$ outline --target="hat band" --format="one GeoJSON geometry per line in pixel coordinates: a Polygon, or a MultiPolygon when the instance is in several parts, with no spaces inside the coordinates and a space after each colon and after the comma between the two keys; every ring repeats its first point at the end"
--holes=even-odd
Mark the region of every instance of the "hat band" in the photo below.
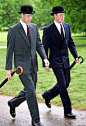
{"type": "Polygon", "coordinates": [[[19,12],[18,13],[30,14],[35,14],[35,11],[30,12],[26,12],[23,11],[19,12]]]}
{"type": "Polygon", "coordinates": [[[51,15],[58,13],[65,13],[67,11],[58,11],[51,13],[51,15]]]}

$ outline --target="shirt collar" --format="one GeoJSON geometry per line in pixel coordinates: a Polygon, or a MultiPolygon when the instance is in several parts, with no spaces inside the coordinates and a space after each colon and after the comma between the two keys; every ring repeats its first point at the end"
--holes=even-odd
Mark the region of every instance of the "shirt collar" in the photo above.
{"type": "Polygon", "coordinates": [[[29,25],[29,24],[24,23],[21,19],[20,22],[26,34],[27,34],[27,26],[26,25],[30,26],[29,25]]]}
{"type": "MultiPolygon", "coordinates": [[[[61,27],[59,23],[57,23],[54,19],[54,24],[55,24],[60,34],[61,34],[61,27]]],[[[62,22],[61,24],[64,32],[64,36],[65,36],[65,32],[62,22]]]]}
{"type": "Polygon", "coordinates": [[[60,24],[58,23],[54,20],[54,23],[60,33],[60,24]]]}
{"type": "Polygon", "coordinates": [[[27,24],[25,23],[21,20],[20,19],[20,23],[23,24],[21,25],[25,27],[27,24]]]}
{"type": "Polygon", "coordinates": [[[60,27],[60,24],[58,23],[54,20],[55,25],[58,27],[60,27]]]}

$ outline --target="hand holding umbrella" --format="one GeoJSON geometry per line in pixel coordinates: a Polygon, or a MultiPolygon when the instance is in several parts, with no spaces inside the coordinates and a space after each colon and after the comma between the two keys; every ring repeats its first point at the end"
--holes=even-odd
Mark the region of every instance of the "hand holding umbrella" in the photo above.
{"type": "MultiPolygon", "coordinates": [[[[83,60],[79,63],[83,63],[84,60],[82,56],[80,56],[79,55],[78,60],[81,58],[83,60]]],[[[76,60],[75,60],[70,67],[70,69],[76,64],[76,60]]]]}
{"type": "MultiPolygon", "coordinates": [[[[21,69],[21,73],[17,74],[20,76],[23,72],[23,68],[20,66],[18,66],[11,74],[11,76],[13,76],[15,72],[19,69],[21,69]]],[[[10,79],[6,78],[0,85],[0,88],[10,79]]]]}

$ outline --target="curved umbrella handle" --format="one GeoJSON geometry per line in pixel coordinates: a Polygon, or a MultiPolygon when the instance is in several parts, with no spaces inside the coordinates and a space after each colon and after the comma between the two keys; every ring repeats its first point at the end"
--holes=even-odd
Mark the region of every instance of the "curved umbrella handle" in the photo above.
{"type": "MultiPolygon", "coordinates": [[[[19,69],[21,69],[21,71],[18,75],[20,76],[23,72],[23,68],[20,66],[18,66],[11,74],[11,76],[13,76],[15,72],[19,69]]],[[[8,78],[6,78],[0,85],[0,89],[8,80],[8,78]]]]}
{"type": "Polygon", "coordinates": [[[82,56],[79,56],[78,59],[82,58],[81,59],[83,60],[79,63],[83,63],[84,60],[82,56]]]}
{"type": "MultiPolygon", "coordinates": [[[[82,58],[81,59],[83,60],[79,63],[83,63],[84,60],[82,56],[79,56],[78,59],[82,58]]],[[[76,64],[75,60],[70,67],[70,69],[76,64]]]]}
{"type": "Polygon", "coordinates": [[[17,74],[20,76],[23,72],[23,68],[20,66],[19,66],[14,70],[14,74],[18,69],[21,69],[21,73],[17,74]]]}

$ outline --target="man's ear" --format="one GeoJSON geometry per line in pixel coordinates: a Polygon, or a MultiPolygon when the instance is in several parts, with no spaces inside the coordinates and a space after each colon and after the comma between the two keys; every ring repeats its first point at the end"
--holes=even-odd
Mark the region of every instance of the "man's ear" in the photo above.
{"type": "Polygon", "coordinates": [[[56,18],[57,14],[52,15],[55,17],[53,18],[56,18]]]}

